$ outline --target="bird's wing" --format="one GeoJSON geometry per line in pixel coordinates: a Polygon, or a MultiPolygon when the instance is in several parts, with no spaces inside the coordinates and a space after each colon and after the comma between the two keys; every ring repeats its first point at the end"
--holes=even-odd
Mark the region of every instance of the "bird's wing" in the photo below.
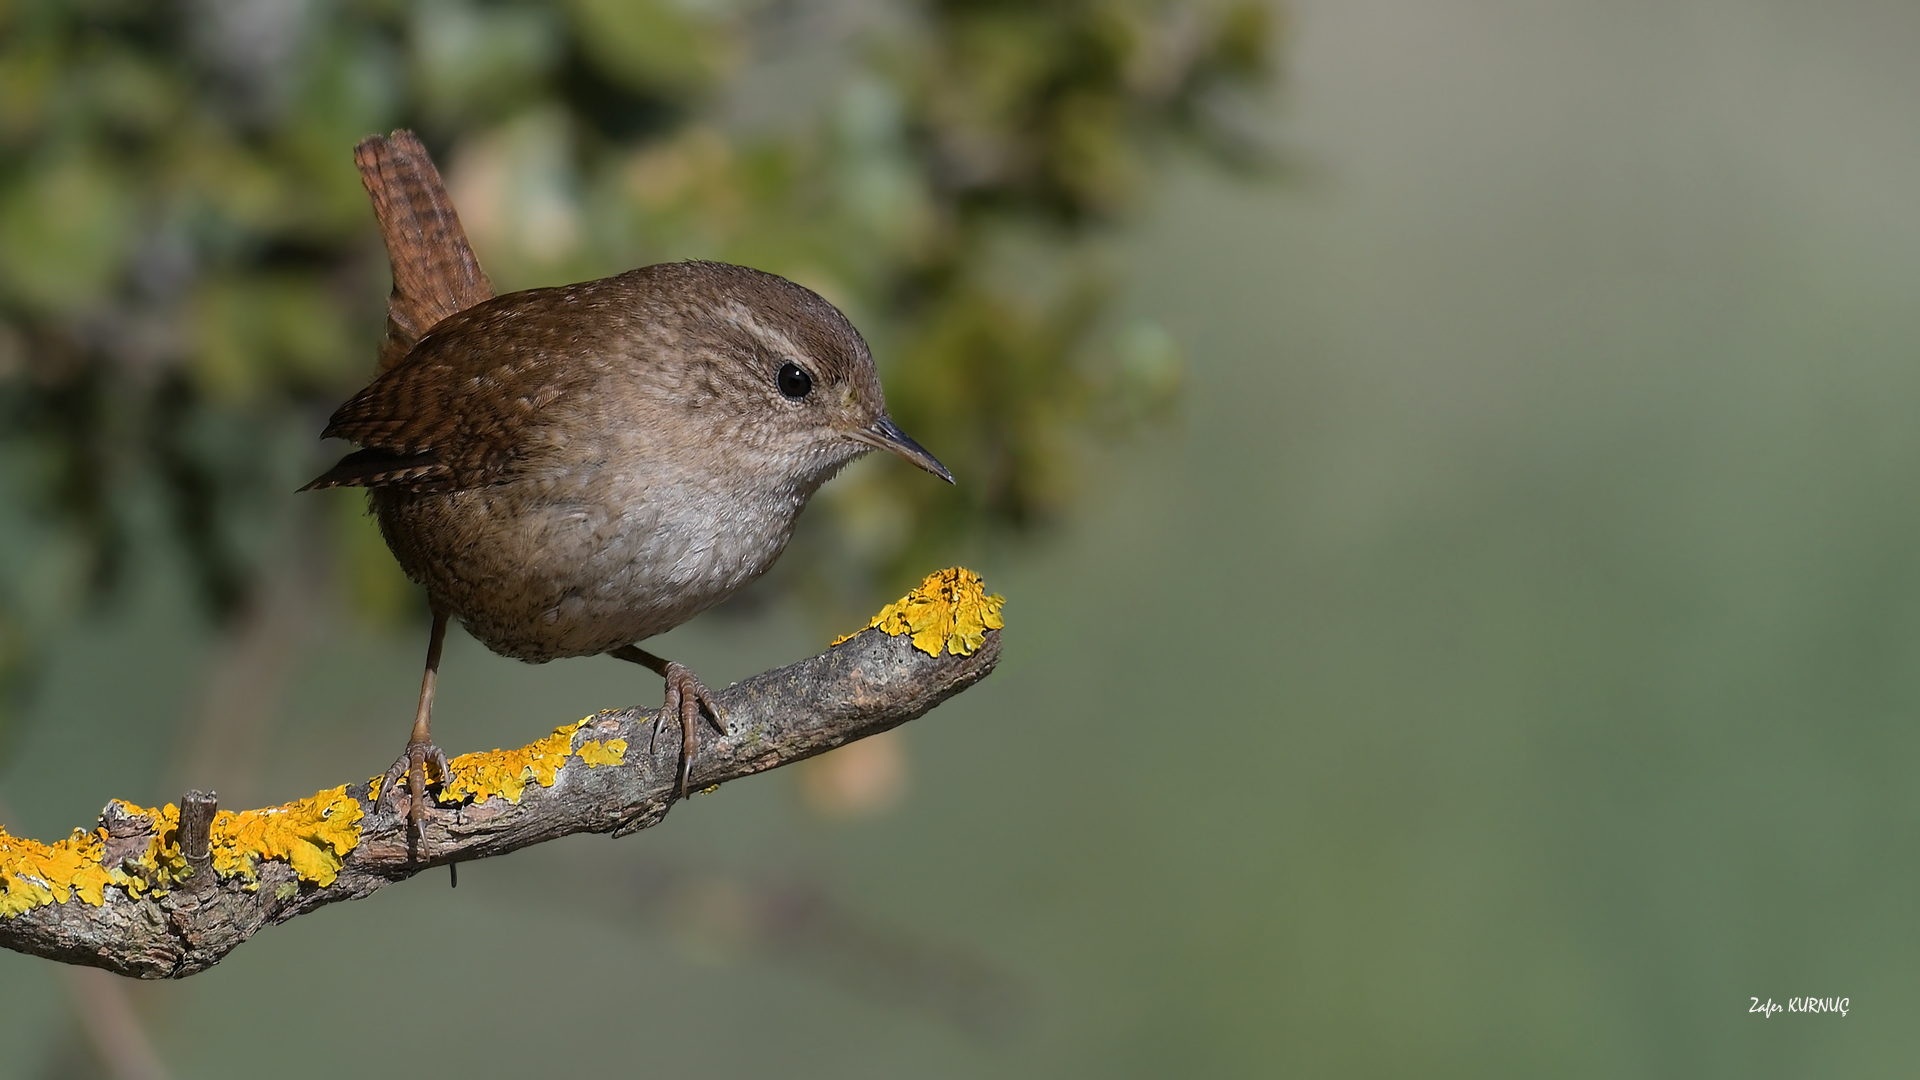
{"type": "Polygon", "coordinates": [[[390,136],[370,136],[355,147],[355,160],[374,209],[391,262],[393,286],[389,299],[387,329],[380,351],[380,369],[392,369],[440,321],[495,296],[493,288],[472,250],[439,173],[423,145],[411,130],[398,130],[390,136]]]}
{"type": "Polygon", "coordinates": [[[546,445],[554,408],[594,378],[599,365],[576,350],[580,343],[565,322],[535,318],[546,289],[501,297],[443,321],[399,363],[383,372],[333,414],[322,438],[346,438],[363,446],[301,490],[342,486],[397,487],[418,491],[463,489],[501,482],[546,445]]]}

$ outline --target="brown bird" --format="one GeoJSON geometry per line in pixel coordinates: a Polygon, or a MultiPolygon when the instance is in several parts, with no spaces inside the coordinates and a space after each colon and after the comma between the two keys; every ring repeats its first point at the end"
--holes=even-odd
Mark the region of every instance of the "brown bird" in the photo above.
{"type": "Polygon", "coordinates": [[[703,708],[724,735],[725,725],[707,688],[687,668],[639,648],[637,643],[687,621],[764,573],[784,549],[799,513],[821,484],[870,449],[885,449],[952,483],[951,473],[890,420],[868,345],[837,308],[802,286],[758,270],[708,261],[654,265],[596,281],[493,296],[428,154],[411,132],[363,140],[355,154],[389,248],[394,280],[379,375],[334,414],[322,435],[362,446],[302,489],[364,486],[384,537],[406,574],[427,590],[433,623],[419,703],[407,750],[386,774],[382,802],[408,777],[410,833],[418,839],[428,773],[446,778],[446,758],[429,737],[435,680],[449,616],[496,653],[531,662],[603,654],[644,665],[666,679],[664,715],[677,714],[683,731],[677,795],[685,797],[703,708]]]}

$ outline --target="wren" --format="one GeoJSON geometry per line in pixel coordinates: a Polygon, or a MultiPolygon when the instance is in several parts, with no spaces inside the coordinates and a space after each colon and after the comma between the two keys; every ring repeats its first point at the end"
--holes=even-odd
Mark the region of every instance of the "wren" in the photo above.
{"type": "Polygon", "coordinates": [[[425,588],[433,622],[419,703],[407,749],[386,775],[380,800],[389,806],[403,776],[408,780],[410,837],[419,841],[428,773],[446,778],[446,758],[429,736],[435,681],[449,617],[495,653],[534,663],[603,654],[645,665],[666,680],[663,716],[677,716],[683,733],[676,795],[686,796],[702,711],[724,735],[725,722],[706,687],[688,670],[637,645],[714,606],[768,570],[786,546],[800,512],[818,488],[857,456],[884,449],[951,483],[951,473],[891,421],[868,345],[841,312],[819,295],[776,275],[735,265],[696,261],[649,266],[597,281],[493,296],[426,151],[408,131],[365,140],[355,152],[387,241],[395,278],[381,372],[333,414],[322,438],[345,438],[361,446],[302,489],[364,486],[383,537],[408,577],[425,588]]]}

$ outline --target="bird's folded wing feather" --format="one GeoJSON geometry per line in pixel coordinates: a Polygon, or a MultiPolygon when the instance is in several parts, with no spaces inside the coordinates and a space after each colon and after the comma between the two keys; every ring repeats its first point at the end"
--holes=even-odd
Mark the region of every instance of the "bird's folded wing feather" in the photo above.
{"type": "Polygon", "coordinates": [[[342,486],[397,487],[418,491],[463,489],[502,482],[543,445],[554,407],[595,376],[596,364],[570,355],[565,330],[528,315],[546,289],[503,297],[445,320],[398,364],[384,372],[334,413],[322,437],[347,439],[363,446],[301,490],[342,486]]]}

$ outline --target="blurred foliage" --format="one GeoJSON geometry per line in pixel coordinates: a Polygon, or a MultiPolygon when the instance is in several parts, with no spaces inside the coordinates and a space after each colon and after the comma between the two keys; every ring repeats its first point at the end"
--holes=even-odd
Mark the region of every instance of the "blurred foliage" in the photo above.
{"type": "MultiPolygon", "coordinates": [[[[414,127],[438,158],[481,258],[502,290],[595,277],[656,261],[700,256],[752,264],[808,284],[842,306],[876,346],[894,415],[962,478],[954,491],[905,469],[857,467],[822,496],[827,511],[781,568],[788,585],[832,571],[838,593],[862,605],[960,544],[1047,519],[1069,498],[1074,447],[1086,434],[1123,429],[1162,410],[1179,385],[1179,349],[1157,326],[1107,326],[1106,285],[1089,242],[1139,203],[1161,148],[1182,144],[1229,164],[1254,151],[1222,118],[1233,93],[1266,77],[1275,26],[1267,5],[1251,0],[927,0],[921,4],[604,0],[543,4],[455,0],[0,0],[0,412],[10,484],[33,522],[5,540],[63,554],[11,553],[0,591],[0,668],[26,672],[30,628],[125,584],[131,548],[165,542],[191,568],[209,612],[223,617],[242,605],[294,485],[324,464],[313,438],[326,414],[369,377],[384,310],[385,261],[349,151],[364,134],[414,127]],[[812,19],[856,23],[815,92],[776,90],[773,120],[740,121],[741,86],[758,61],[787,54],[812,19]]],[[[364,606],[393,607],[409,595],[351,495],[321,495],[338,528],[335,543],[364,606]]]]}

